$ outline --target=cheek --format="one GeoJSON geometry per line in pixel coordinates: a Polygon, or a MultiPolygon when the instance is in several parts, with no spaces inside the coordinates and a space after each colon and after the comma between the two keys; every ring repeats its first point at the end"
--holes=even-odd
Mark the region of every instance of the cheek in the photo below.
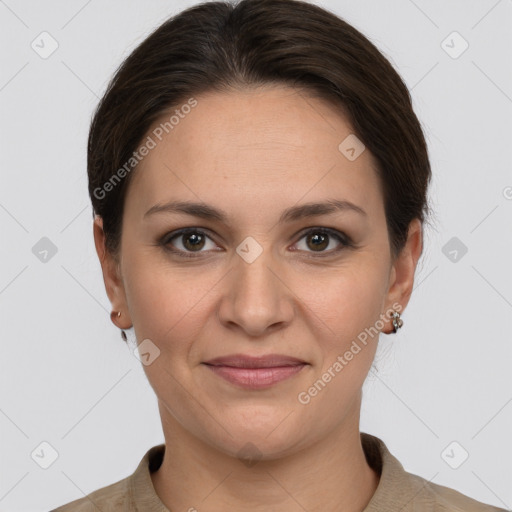
{"type": "Polygon", "coordinates": [[[385,297],[386,271],[385,262],[378,263],[368,255],[360,254],[359,258],[329,274],[324,280],[315,279],[319,285],[317,293],[313,295],[304,289],[303,296],[308,298],[307,306],[322,322],[318,323],[322,330],[316,332],[315,340],[321,354],[320,363],[311,382],[313,389],[315,407],[334,407],[337,411],[349,406],[348,402],[354,399],[365,380],[374,358],[379,338],[379,332],[383,326],[381,319],[383,301],[385,297]]]}
{"type": "Polygon", "coordinates": [[[138,340],[149,338],[157,344],[162,353],[174,354],[187,351],[189,347],[198,336],[205,321],[206,309],[211,299],[210,294],[219,278],[199,268],[191,269],[179,269],[168,266],[160,260],[151,262],[148,256],[141,255],[126,260],[125,278],[127,302],[138,340]]]}
{"type": "Polygon", "coordinates": [[[383,295],[382,288],[382,280],[376,272],[369,269],[367,273],[355,272],[343,272],[336,281],[324,289],[324,294],[319,294],[311,308],[322,318],[324,326],[322,333],[317,333],[316,340],[321,357],[315,372],[299,400],[308,400],[311,414],[325,424],[329,424],[335,417],[340,422],[347,411],[351,411],[373,362],[379,339],[379,332],[382,326],[379,322],[383,295]]]}
{"type": "Polygon", "coordinates": [[[323,275],[317,274],[314,280],[315,285],[312,287],[312,281],[303,277],[296,280],[294,289],[307,307],[321,322],[320,323],[326,331],[331,333],[340,343],[358,335],[362,330],[375,324],[379,317],[385,294],[385,269],[378,265],[365,265],[362,257],[362,263],[357,263],[333,270],[323,275]]]}

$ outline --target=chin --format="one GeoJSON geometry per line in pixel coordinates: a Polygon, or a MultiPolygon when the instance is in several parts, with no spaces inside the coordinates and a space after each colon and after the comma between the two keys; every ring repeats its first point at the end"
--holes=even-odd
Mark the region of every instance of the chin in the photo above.
{"type": "MultiPolygon", "coordinates": [[[[290,411],[283,413],[283,408],[274,414],[261,418],[257,417],[258,408],[252,408],[256,415],[253,421],[245,421],[241,415],[235,419],[228,419],[226,422],[229,434],[223,431],[221,437],[212,438],[212,432],[208,430],[209,444],[218,450],[232,457],[251,460],[275,460],[291,454],[307,444],[306,435],[309,439],[308,429],[303,425],[297,425],[298,418],[291,419],[293,414],[286,418],[290,411]]],[[[205,427],[211,428],[211,425],[205,427]]]]}
{"type": "Polygon", "coordinates": [[[294,452],[297,443],[293,441],[293,437],[282,438],[277,436],[271,440],[266,434],[255,433],[252,435],[246,433],[237,436],[225,443],[216,444],[216,448],[231,457],[239,459],[248,466],[250,466],[259,461],[268,461],[280,459],[294,452]]]}

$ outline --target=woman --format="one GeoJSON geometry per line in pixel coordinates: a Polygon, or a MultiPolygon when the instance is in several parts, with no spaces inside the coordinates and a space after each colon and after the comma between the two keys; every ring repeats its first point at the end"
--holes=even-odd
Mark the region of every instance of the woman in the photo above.
{"type": "Polygon", "coordinates": [[[88,149],[89,190],[94,209],[94,237],[115,324],[124,332],[133,327],[145,373],[157,396],[166,443],[150,449],[131,476],[55,510],[59,511],[128,510],[151,511],[296,511],[500,510],[406,472],[380,439],[359,431],[362,387],[372,363],[380,333],[392,334],[402,326],[401,316],[410,299],[416,267],[422,252],[423,225],[428,216],[427,192],[431,173],[426,143],[405,84],[384,56],[358,31],[334,15],[312,4],[290,0],[243,0],[236,5],[220,2],[203,3],[165,22],[128,57],[114,77],[92,120],[88,149]]]}

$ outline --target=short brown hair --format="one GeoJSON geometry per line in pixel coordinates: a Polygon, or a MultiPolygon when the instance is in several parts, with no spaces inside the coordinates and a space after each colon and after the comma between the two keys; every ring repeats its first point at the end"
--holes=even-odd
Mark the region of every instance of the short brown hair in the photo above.
{"type": "Polygon", "coordinates": [[[145,39],[124,61],[114,75],[93,116],[88,141],[88,168],[89,190],[94,212],[102,217],[107,249],[117,256],[120,241],[124,200],[133,172],[129,173],[105,194],[104,186],[120,168],[126,165],[156,119],[192,96],[214,90],[220,91],[267,84],[282,84],[306,90],[325,99],[346,113],[354,132],[376,159],[383,195],[392,256],[397,256],[407,239],[409,223],[415,218],[424,221],[429,212],[427,193],[431,172],[426,142],[418,119],[413,111],[411,98],[406,85],[387,59],[364,35],[342,19],[327,10],[301,0],[242,0],[235,4],[225,1],[205,2],[192,7],[167,20],[145,39]]]}

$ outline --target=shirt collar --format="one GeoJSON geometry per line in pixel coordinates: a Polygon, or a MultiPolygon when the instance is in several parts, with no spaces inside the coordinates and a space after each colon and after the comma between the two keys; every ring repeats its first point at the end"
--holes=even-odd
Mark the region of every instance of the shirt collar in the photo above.
{"type": "Polygon", "coordinates": [[[363,512],[392,512],[412,510],[422,498],[422,491],[429,482],[405,471],[402,465],[390,452],[382,440],[367,433],[361,433],[361,441],[368,464],[381,475],[377,489],[363,512]]]}
{"type": "Polygon", "coordinates": [[[156,471],[161,465],[165,451],[165,444],[159,444],[149,449],[144,456],[133,474],[129,477],[129,500],[134,505],[136,512],[170,512],[161,501],[154,488],[151,476],[151,472],[156,471]]]}
{"type": "MultiPolygon", "coordinates": [[[[372,435],[365,433],[360,433],[361,442],[368,463],[381,477],[376,491],[363,512],[388,512],[405,511],[412,507],[412,503],[428,482],[406,472],[401,464],[389,451],[383,441],[372,435]]],[[[129,487],[130,499],[137,512],[170,512],[161,501],[154,488],[150,474],[158,469],[162,462],[165,451],[165,444],[160,444],[149,449],[143,457],[135,471],[129,478],[129,487]]]]}

